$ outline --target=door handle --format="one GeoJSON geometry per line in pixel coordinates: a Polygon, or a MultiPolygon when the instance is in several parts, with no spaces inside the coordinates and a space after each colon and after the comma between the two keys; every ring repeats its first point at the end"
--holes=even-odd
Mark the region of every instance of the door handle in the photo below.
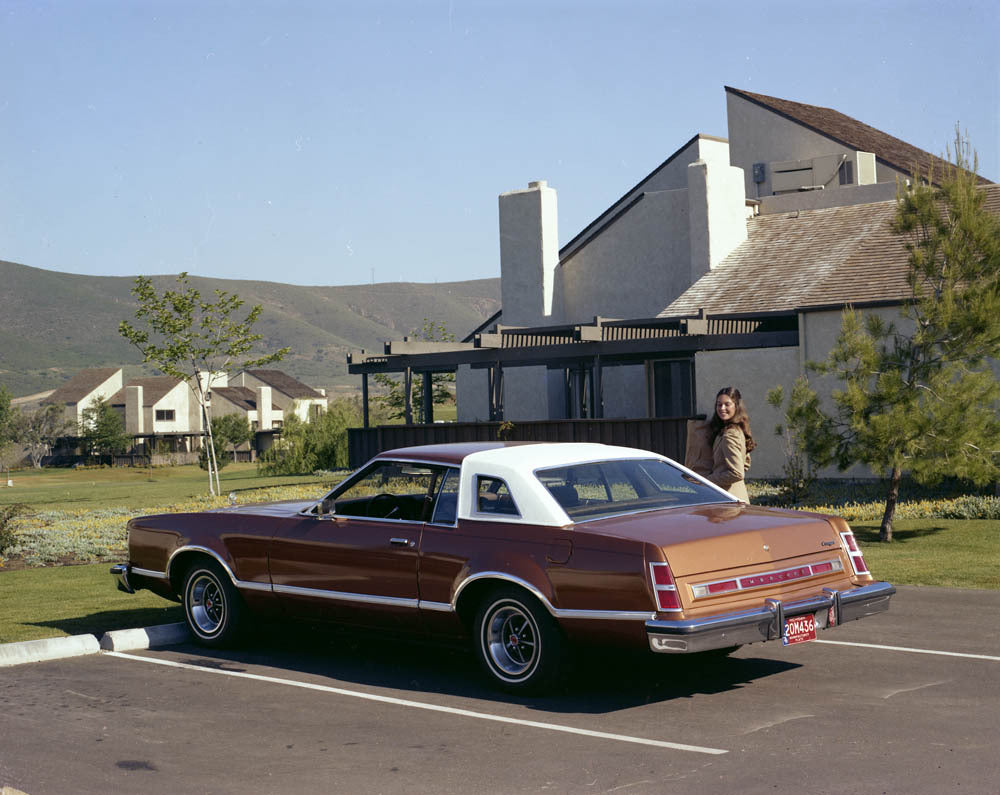
{"type": "Polygon", "coordinates": [[[415,546],[415,542],[412,541],[406,538],[394,537],[389,539],[392,545],[401,546],[411,547],[415,546]]]}

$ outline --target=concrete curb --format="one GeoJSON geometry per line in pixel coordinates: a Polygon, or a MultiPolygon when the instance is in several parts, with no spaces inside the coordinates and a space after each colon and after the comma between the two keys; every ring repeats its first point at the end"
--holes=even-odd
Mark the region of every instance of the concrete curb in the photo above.
{"type": "Polygon", "coordinates": [[[127,651],[154,648],[162,646],[176,645],[192,640],[187,625],[183,622],[160,625],[145,628],[111,631],[104,634],[100,642],[100,649],[107,651],[127,651]]]}
{"type": "Polygon", "coordinates": [[[90,634],[34,640],[0,645],[0,668],[26,663],[50,660],[96,653],[101,649],[96,637],[90,634]]]}
{"type": "Polygon", "coordinates": [[[29,663],[60,659],[98,653],[103,650],[112,651],[125,651],[146,649],[179,644],[192,639],[184,622],[137,629],[119,630],[105,633],[100,641],[92,634],[24,641],[16,643],[0,644],[0,668],[29,663]]]}

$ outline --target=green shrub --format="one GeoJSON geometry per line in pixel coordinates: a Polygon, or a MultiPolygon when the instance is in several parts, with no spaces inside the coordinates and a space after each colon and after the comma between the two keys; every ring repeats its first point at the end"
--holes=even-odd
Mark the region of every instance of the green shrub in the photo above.
{"type": "MultiPolygon", "coordinates": [[[[751,502],[758,505],[799,509],[840,516],[849,521],[880,521],[885,508],[885,484],[876,480],[824,480],[813,483],[806,495],[794,502],[788,500],[788,492],[780,482],[752,480],[747,482],[751,502]]],[[[904,482],[901,489],[895,517],[903,519],[941,519],[1000,520],[1000,498],[991,495],[971,493],[977,489],[959,482],[944,484],[936,488],[922,487],[912,482],[904,482]]]]}
{"type": "Polygon", "coordinates": [[[14,546],[17,536],[17,531],[14,525],[14,519],[23,513],[27,510],[27,506],[21,503],[16,503],[0,507],[0,558],[2,558],[7,551],[14,546]]]}

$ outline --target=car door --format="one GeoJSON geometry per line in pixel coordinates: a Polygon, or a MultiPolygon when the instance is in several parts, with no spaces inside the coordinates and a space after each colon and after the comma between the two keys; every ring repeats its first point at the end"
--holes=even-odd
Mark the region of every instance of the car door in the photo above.
{"type": "Polygon", "coordinates": [[[272,543],[270,557],[271,581],[282,605],[291,615],[363,625],[403,625],[416,621],[418,601],[417,559],[422,529],[429,514],[438,467],[397,461],[376,461],[350,479],[311,513],[303,515],[299,521],[281,530],[272,543]]]}

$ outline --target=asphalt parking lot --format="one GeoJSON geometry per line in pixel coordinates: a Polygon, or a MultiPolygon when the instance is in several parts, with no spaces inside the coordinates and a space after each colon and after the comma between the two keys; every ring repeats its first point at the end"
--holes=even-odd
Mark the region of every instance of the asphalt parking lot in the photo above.
{"type": "Polygon", "coordinates": [[[997,592],[901,587],[889,613],[821,634],[821,641],[787,648],[774,644],[745,647],[725,661],[710,664],[686,658],[588,658],[560,692],[532,699],[507,697],[487,687],[467,652],[332,633],[272,628],[248,648],[218,654],[187,644],[126,654],[110,653],[16,666],[0,670],[0,783],[33,795],[121,792],[163,793],[506,792],[751,793],[996,793],[1000,777],[1000,642],[996,628],[1000,597],[997,592]]]}

